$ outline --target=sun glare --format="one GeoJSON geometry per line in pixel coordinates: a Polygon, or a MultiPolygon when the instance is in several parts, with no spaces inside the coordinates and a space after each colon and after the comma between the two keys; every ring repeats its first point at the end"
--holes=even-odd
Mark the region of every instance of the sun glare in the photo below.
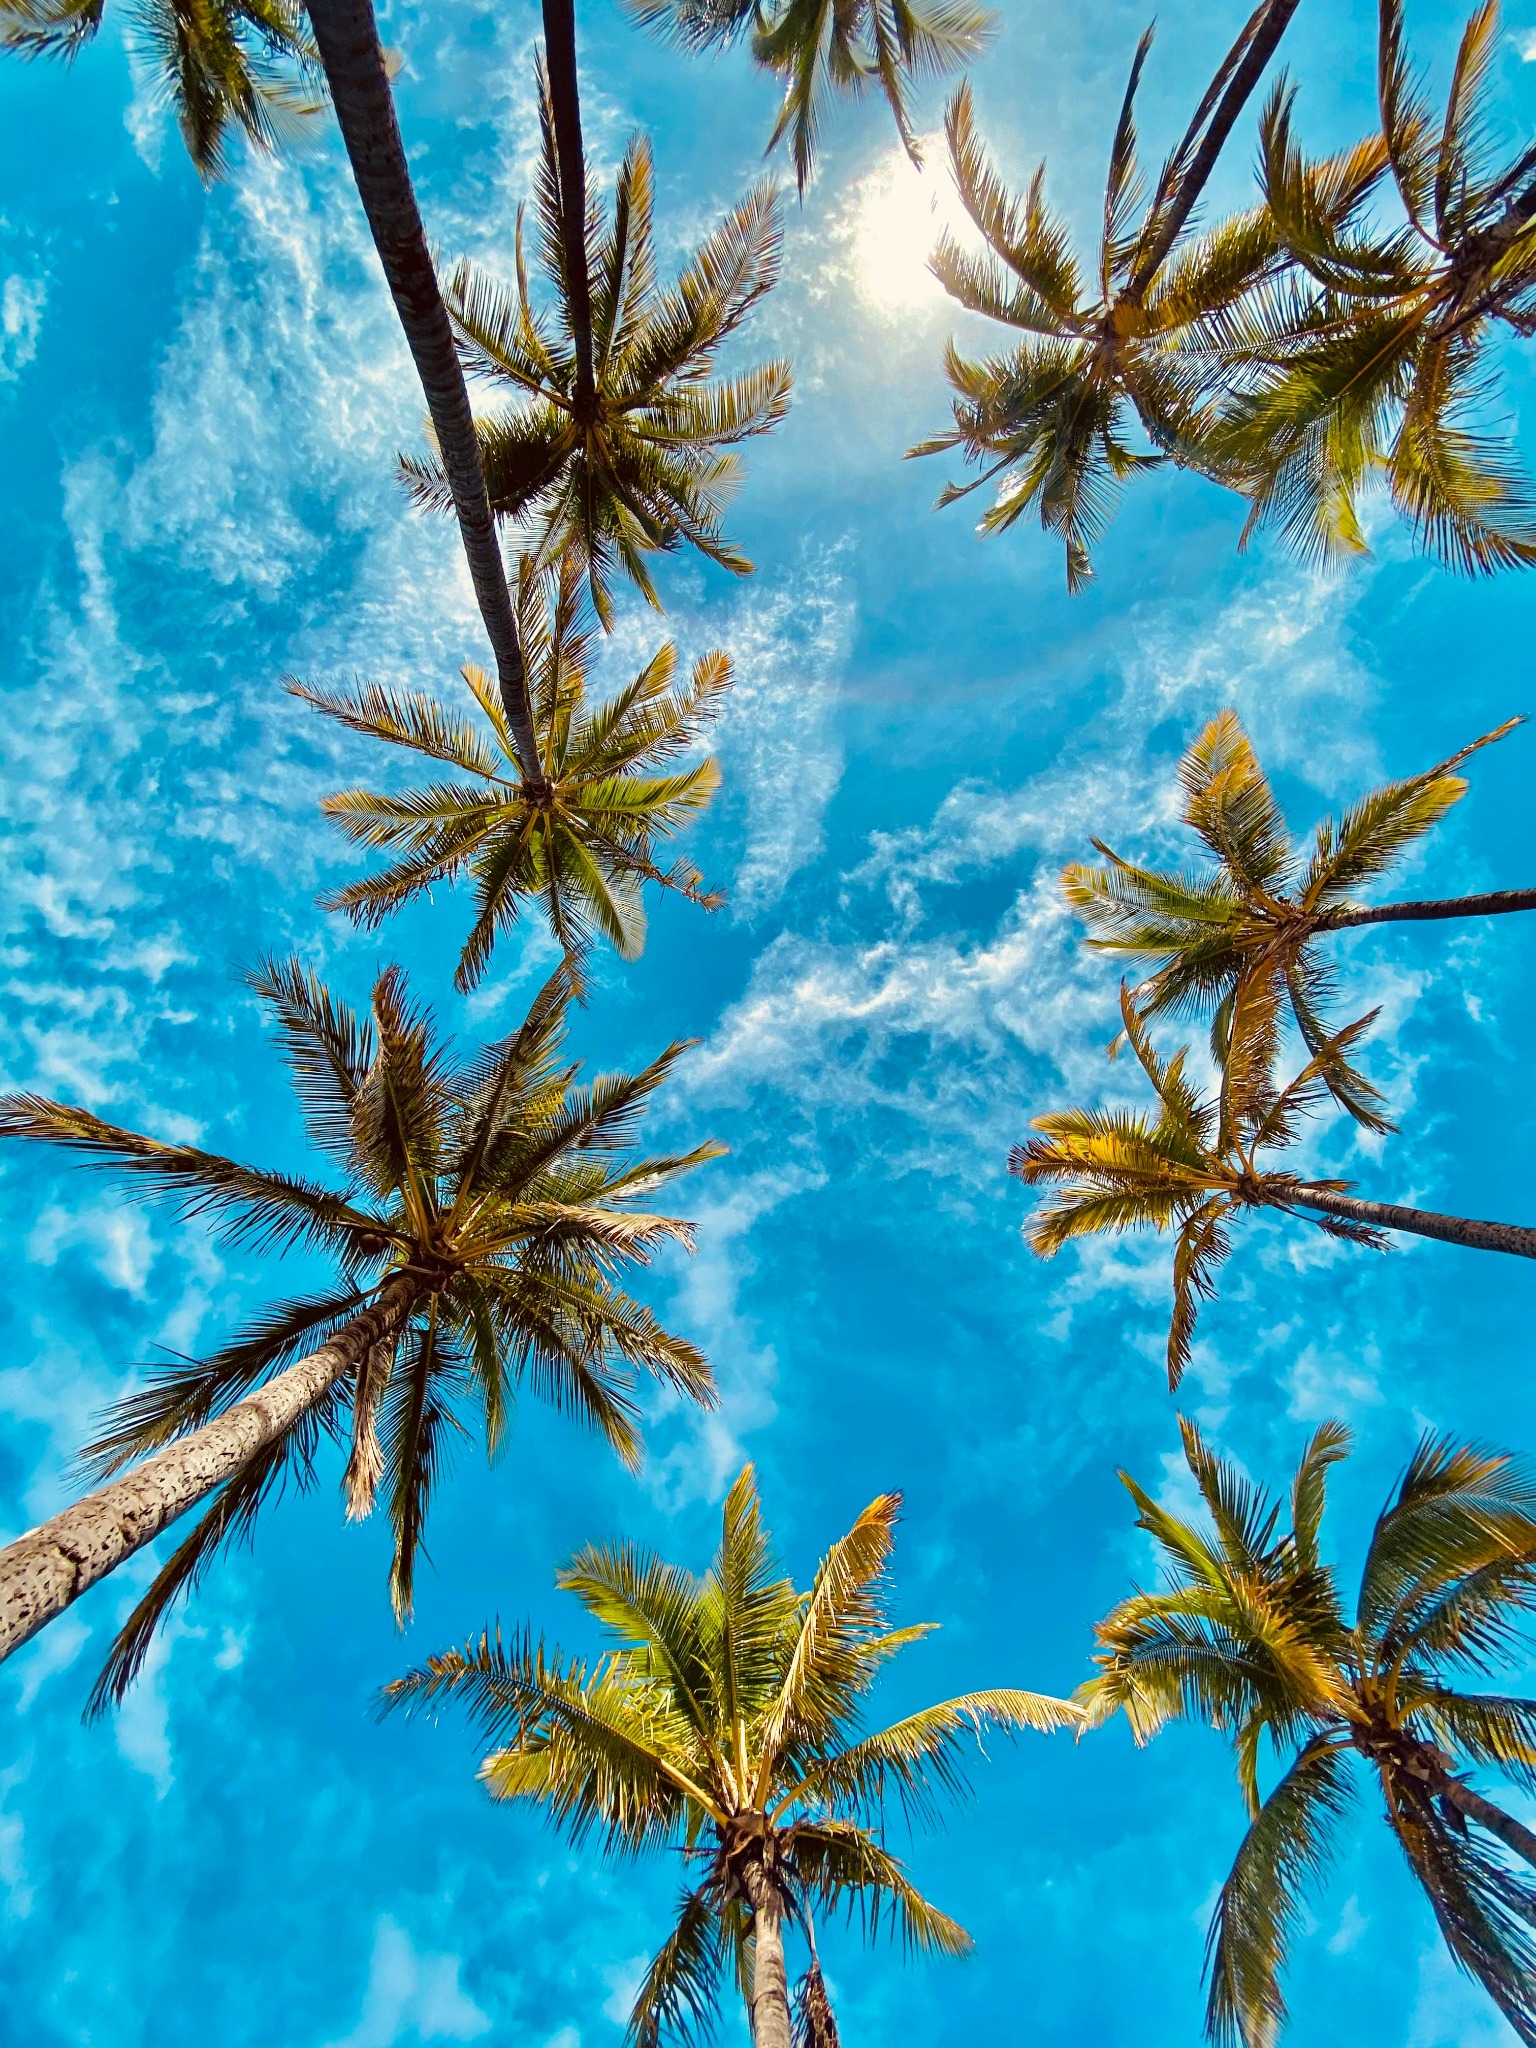
{"type": "Polygon", "coordinates": [[[948,303],[942,287],[926,267],[933,250],[946,227],[962,242],[975,238],[950,176],[942,133],[922,137],[923,170],[919,171],[899,149],[891,151],[855,188],[849,214],[849,239],[857,290],[866,301],[894,317],[935,310],[948,303]]]}

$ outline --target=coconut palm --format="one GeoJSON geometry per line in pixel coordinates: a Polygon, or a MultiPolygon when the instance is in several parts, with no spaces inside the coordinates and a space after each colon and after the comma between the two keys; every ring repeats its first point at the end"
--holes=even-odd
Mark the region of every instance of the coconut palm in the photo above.
{"type": "MultiPolygon", "coordinates": [[[[585,563],[599,618],[611,623],[611,576],[621,567],[659,609],[646,557],[688,544],[734,574],[750,573],[751,563],[723,534],[724,507],[742,472],[735,445],[774,426],[787,412],[792,372],[783,359],[728,378],[711,379],[716,355],[776,280],[782,240],[778,205],[771,187],[758,186],[701,245],[669,289],[658,284],[652,236],[653,182],[649,144],[633,138],[618,175],[612,214],[606,227],[587,209],[586,276],[570,267],[569,228],[548,81],[540,68],[543,156],[536,191],[538,264],[553,300],[549,314],[536,309],[530,291],[521,213],[516,234],[515,288],[509,289],[466,261],[454,266],[442,286],[465,366],[514,398],[476,421],[478,452],[495,514],[532,529],[541,562],[576,549],[585,563]]],[[[450,502],[446,476],[435,458],[402,460],[417,502],[441,508],[450,502]]]]}
{"type": "MultiPolygon", "coordinates": [[[[1474,752],[1502,738],[1523,720],[1513,718],[1424,772],[1372,789],[1339,819],[1323,819],[1305,853],[1297,846],[1237,714],[1227,709],[1206,726],[1179,766],[1184,822],[1195,832],[1213,866],[1205,870],[1158,870],[1133,865],[1097,838],[1092,842],[1108,865],[1069,864],[1062,875],[1063,894],[1090,930],[1089,945],[1151,966],[1132,993],[1143,1016],[1209,1017],[1214,1057],[1222,1058],[1235,990],[1242,978],[1254,975],[1280,983],[1308,1050],[1316,1054],[1334,1032],[1325,1015],[1334,994],[1334,978],[1316,943],[1327,933],[1377,924],[1506,913],[1536,908],[1536,888],[1362,906],[1355,892],[1380,878],[1459,801],[1469,785],[1456,771],[1474,752]]],[[[1339,1104],[1369,1129],[1387,1129],[1380,1093],[1346,1061],[1330,1060],[1322,1075],[1339,1104]]]]}
{"type": "Polygon", "coordinates": [[[1123,1709],[1139,1743],[1177,1717],[1203,1718],[1231,1739],[1250,1823],[1217,1903],[1209,1937],[1207,2036],[1223,2048],[1272,2048],[1286,2016],[1281,1979],[1307,1895],[1325,1872],[1363,1772],[1375,1776],[1390,1827],[1428,1899],[1452,1956],[1493,1998],[1522,2041],[1536,2043],[1536,1881],[1504,1860],[1501,1849],[1536,1867],[1536,1835],[1473,1787],[1468,1772],[1497,1771],[1527,1794],[1536,1792],[1536,1701],[1462,1689],[1506,1661],[1536,1603],[1536,1476],[1503,1453],[1425,1437],[1371,1532],[1351,1619],[1320,1543],[1328,1469],[1349,1451],[1348,1431],[1326,1422],[1308,1442],[1290,1491],[1290,1528],[1281,1526],[1281,1507],[1207,1447],[1194,1425],[1183,1423],[1185,1457],[1207,1511],[1208,1526],[1177,1517],[1122,1474],[1165,1572],[1165,1590],[1132,1594],[1097,1628],[1099,1673],[1078,1695],[1094,1722],[1123,1709]],[[1260,1791],[1259,1752],[1266,1739],[1284,1768],[1266,1797],[1260,1791]]]}
{"type": "Polygon", "coordinates": [[[312,1483],[323,1438],[350,1443],[343,1485],[349,1518],[368,1515],[382,1486],[395,1536],[389,1584],[397,1616],[409,1615],[423,1525],[450,1446],[475,1416],[491,1455],[500,1449],[519,1382],[592,1428],[631,1466],[640,1456],[634,1377],[642,1371],[707,1404],[714,1394],[705,1360],[620,1289],[617,1278],[666,1242],[690,1242],[689,1225],[636,1203],[720,1148],[637,1160],[627,1150],[646,1104],[685,1048],[674,1044],[637,1075],[607,1074],[582,1087],[561,1052],[572,987],[563,970],[548,982],[518,1031],[457,1059],[392,967],[374,985],[370,1015],[361,1020],[298,964],[271,962],[252,978],[275,1023],[312,1140],[332,1170],[324,1181],[249,1166],[189,1145],[163,1142],[33,1094],[0,1099],[0,1134],[62,1144],[120,1176],[135,1198],[162,1199],[239,1247],[328,1257],[335,1277],[310,1292],[273,1301],[210,1358],[175,1362],[114,1408],[85,1458],[107,1484],[0,1552],[0,1657],[8,1654],[180,1515],[211,1496],[211,1506],[157,1574],[116,1641],[94,1701],[122,1696],[170,1604],[199,1580],[226,1544],[248,1536],[261,1509],[286,1482],[312,1483]]]}
{"type": "Polygon", "coordinates": [[[827,102],[834,92],[857,97],[876,85],[887,101],[903,147],[915,163],[921,159],[907,99],[914,78],[951,72],[980,53],[991,39],[996,17],[966,0],[942,0],[924,8],[899,0],[737,0],[627,0],[636,18],[691,50],[715,49],[748,38],[755,63],[782,85],[783,99],[768,145],[769,153],[787,138],[802,195],[816,158],[827,102]]]}
{"type": "MultiPolygon", "coordinates": [[[[1296,0],[1264,0],[1228,54],[1147,202],[1138,167],[1134,99],[1152,39],[1150,28],[1137,48],[1111,150],[1096,273],[1086,284],[1064,221],[1045,204],[1042,165],[1023,199],[1009,193],[975,132],[969,88],[962,87],[949,108],[946,130],[954,182],[986,249],[975,255],[945,233],[932,260],[935,273],[958,303],[1022,333],[1008,353],[973,361],[948,344],[945,368],[955,392],[953,429],[914,446],[913,457],[958,449],[980,476],[942,491],[940,507],[996,484],[996,497],[979,522],[982,533],[1005,530],[1029,512],[1065,543],[1068,589],[1078,590],[1091,574],[1091,547],[1109,524],[1123,481],[1165,461],[1199,462],[1228,323],[1234,310],[1282,261],[1273,222],[1260,207],[1191,238],[1184,231],[1231,129],[1293,13],[1296,0]],[[1133,417],[1152,439],[1152,453],[1130,445],[1133,417]]],[[[1342,159],[1333,174],[1348,184],[1352,167],[1342,159]]]]}
{"type": "Polygon", "coordinates": [[[1382,126],[1374,176],[1345,191],[1294,142],[1292,95],[1277,94],[1263,122],[1262,165],[1267,209],[1294,270],[1283,287],[1258,295],[1229,336],[1231,367],[1246,366],[1250,385],[1236,393],[1209,445],[1210,455],[1253,500],[1249,529],[1272,523],[1306,557],[1322,560],[1368,552],[1358,512],[1362,487],[1380,478],[1422,547],[1459,572],[1483,573],[1536,560],[1536,503],[1507,438],[1491,421],[1492,344],[1501,330],[1527,337],[1536,327],[1536,149],[1526,144],[1504,162],[1491,154],[1491,74],[1500,41],[1496,0],[1486,0],[1471,17],[1461,42],[1443,120],[1436,119],[1412,74],[1404,43],[1401,0],[1380,0],[1379,80],[1382,126]],[[1404,218],[1372,218],[1368,204],[1386,173],[1404,218]]]}
{"type": "MultiPolygon", "coordinates": [[[[208,182],[225,172],[231,127],[238,127],[256,147],[273,150],[305,116],[318,110],[319,69],[302,8],[288,0],[148,0],[133,15],[128,33],[135,52],[145,60],[161,94],[174,108],[183,141],[200,175],[208,182]]],[[[98,34],[106,0],[0,0],[0,47],[28,56],[57,55],[70,62],[98,34]]]]}
{"type": "MultiPolygon", "coordinates": [[[[629,2025],[636,2044],[708,2027],[724,1973],[733,1973],[748,2005],[756,2048],[789,2048],[792,2030],[783,1952],[786,1922],[811,1932],[813,1913],[856,1912],[869,1935],[888,1925],[914,1947],[958,1955],[970,1946],[965,1931],[918,1892],[883,1839],[887,1803],[924,1819],[938,1794],[963,1790],[962,1750],[986,1728],[1052,1730],[1078,1722],[1069,1702],[1011,1689],[970,1693],[866,1733],[862,1705],[883,1665],[932,1625],[890,1629],[886,1576],[900,1496],[877,1497],[821,1562],[809,1592],[797,1592],[773,1558],[750,1465],[727,1495],[719,1551],[703,1580],[629,1544],[585,1549],[558,1575],[607,1633],[613,1646],[592,1663],[521,1635],[505,1644],[498,1633],[435,1658],[386,1689],[387,1706],[431,1710],[461,1704],[493,1748],[480,1769],[493,1798],[532,1800],[578,1842],[595,1830],[615,1857],[671,1846],[692,1863],[672,1930],[644,1976],[629,2025]]],[[[818,1970],[801,1997],[813,2019],[830,2016],[818,1970]]]]}
{"type": "Polygon", "coordinates": [[[1033,1251],[1048,1259],[1074,1238],[1147,1230],[1174,1231],[1173,1308],[1167,1348],[1170,1387],[1176,1387],[1188,1362],[1199,1303],[1214,1296],[1217,1272],[1231,1250],[1230,1228],[1235,1219],[1262,1208],[1300,1215],[1334,1237],[1385,1250],[1388,1232],[1401,1232],[1536,1259],[1536,1228],[1475,1220],[1355,1197],[1344,1179],[1300,1175],[1268,1164],[1262,1156],[1297,1144],[1305,1119],[1320,1106],[1376,1012],[1361,1018],[1323,1043],[1297,1075],[1283,1087],[1275,1080],[1279,996],[1274,982],[1251,980],[1238,985],[1216,1097],[1203,1100],[1186,1071],[1187,1049],[1166,1062],[1159,1057],[1129,990],[1121,989],[1123,1033],[1157,1096],[1157,1116],[1120,1109],[1073,1109],[1037,1117],[1034,1136],[1013,1150],[1009,1168],[1029,1186],[1053,1191],[1025,1225],[1033,1251]]]}
{"type": "Polygon", "coordinates": [[[717,651],[698,660],[687,684],[676,685],[676,648],[666,644],[631,683],[603,705],[588,703],[586,671],[592,636],[583,617],[581,567],[568,555],[554,580],[523,562],[518,581],[518,624],[537,716],[542,780],[528,792],[499,695],[481,671],[467,666],[462,675],[479,716],[473,724],[448,712],[436,698],[370,686],[330,692],[291,681],[290,691],[340,724],[456,770],[461,778],[391,795],[357,787],[328,797],[321,806],[353,842],[399,855],[390,867],[337,890],[323,901],[370,930],[436,884],[466,876],[474,882],[476,915],[455,978],[461,991],[479,984],[498,936],[514,924],[524,901],[538,900],[573,969],[579,967],[599,931],[628,959],[642,950],[646,928],[641,886],[649,881],[711,909],[723,899],[704,890],[698,870],[685,860],[659,867],[657,846],[708,805],[719,783],[714,757],[676,764],[698,742],[731,678],[728,660],[717,651]]]}

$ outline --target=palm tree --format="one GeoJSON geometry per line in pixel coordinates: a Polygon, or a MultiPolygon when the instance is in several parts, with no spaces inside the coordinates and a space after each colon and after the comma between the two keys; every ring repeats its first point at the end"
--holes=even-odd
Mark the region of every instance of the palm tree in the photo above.
{"type": "Polygon", "coordinates": [[[1487,1990],[1522,2041],[1536,2043],[1536,1882],[1504,1861],[1499,1846],[1536,1867],[1536,1835],[1467,1782],[1469,1770],[1497,1770],[1527,1794],[1536,1792],[1536,1701],[1461,1689],[1467,1678],[1493,1674],[1536,1605],[1536,1477],[1502,1453],[1425,1437],[1372,1530],[1351,1622],[1319,1543],[1329,1467],[1349,1451],[1349,1432],[1330,1421],[1310,1439],[1291,1485],[1289,1529],[1280,1527],[1281,1508],[1182,1423],[1186,1459],[1209,1515],[1209,1528],[1179,1519],[1122,1474],[1166,1573],[1165,1591],[1132,1594],[1097,1628],[1099,1673],[1078,1694],[1094,1723],[1123,1709],[1139,1743],[1179,1716],[1204,1718],[1231,1739],[1250,1824],[1219,1896],[1209,1935],[1207,2036],[1223,2048],[1272,2048],[1286,2016],[1280,1981],[1308,1889],[1324,1874],[1362,1767],[1376,1776],[1388,1824],[1429,1900],[1452,1957],[1487,1990]],[[1285,1767],[1266,1798],[1259,1788],[1259,1752],[1266,1737],[1285,1767]]]}
{"type": "MultiPolygon", "coordinates": [[[[585,1548],[557,1578],[606,1630],[614,1645],[592,1665],[522,1635],[505,1645],[499,1633],[439,1656],[385,1689],[385,1706],[422,1710],[459,1702],[494,1749],[480,1769],[493,1798],[534,1800],[578,1842],[595,1829],[613,1856],[672,1846],[695,1864],[679,1903],[676,1924],[646,1973],[630,2020],[630,2040],[648,2048],[664,2030],[707,2029],[723,1972],[732,1969],[748,2005],[756,2048],[789,2048],[792,2030],[784,1958],[785,1923],[811,1931],[813,1912],[856,1911],[872,1935],[886,1922],[915,1948],[959,1955],[971,1945],[963,1929],[920,1895],[883,1841],[886,1802],[926,1818],[937,1794],[962,1791],[961,1749],[986,1728],[1050,1730],[1078,1723],[1078,1711],[1065,1701],[1009,1689],[967,1694],[864,1733],[861,1704],[886,1661],[933,1626],[888,1627],[886,1574],[901,1497],[879,1496],[821,1562],[809,1592],[799,1593],[774,1561],[750,1465],[728,1493],[717,1557],[703,1581],[631,1545],[585,1548]]],[[[821,2016],[826,1994],[816,1970],[801,2003],[821,2016]]]]}
{"type": "Polygon", "coordinates": [[[498,688],[526,783],[532,788],[539,780],[539,749],[508,583],[486,487],[465,379],[410,177],[371,0],[306,0],[318,54],[373,240],[424,392],[477,603],[494,656],[498,688]]]}
{"type": "Polygon", "coordinates": [[[606,704],[589,707],[585,681],[592,637],[581,615],[581,567],[567,555],[554,583],[525,560],[518,581],[518,621],[538,722],[541,782],[528,793],[500,699],[481,670],[466,666],[463,677],[488,734],[446,711],[435,698],[369,686],[331,693],[291,681],[289,691],[339,723],[459,771],[463,779],[389,795],[357,787],[326,798],[322,806],[353,842],[398,854],[395,863],[322,899],[369,930],[436,884],[466,875],[475,882],[476,914],[455,978],[465,992],[479,984],[497,937],[515,923],[523,900],[539,900],[574,972],[599,931],[628,959],[642,950],[646,930],[641,885],[649,880],[711,910],[723,899],[704,890],[698,869],[682,860],[663,870],[656,846],[709,804],[720,780],[714,756],[672,766],[697,742],[730,682],[730,664],[718,651],[700,658],[687,685],[675,686],[675,647],[666,644],[633,681],[606,704]]]}
{"type": "Polygon", "coordinates": [[[783,100],[767,147],[770,154],[787,136],[802,196],[815,161],[826,104],[832,92],[858,97],[877,84],[892,113],[901,142],[914,163],[921,161],[906,96],[914,77],[949,73],[981,53],[992,36],[996,17],[966,0],[941,0],[926,8],[897,0],[688,0],[627,0],[636,18],[690,49],[721,48],[749,36],[753,60],[782,84],[783,100]]]}
{"type": "MultiPolygon", "coordinates": [[[[612,216],[605,228],[589,207],[584,248],[574,235],[548,77],[540,68],[543,160],[536,190],[538,264],[554,301],[548,316],[532,303],[519,215],[513,290],[463,260],[443,284],[465,366],[516,397],[476,423],[478,453],[496,517],[532,526],[541,562],[577,549],[587,568],[594,602],[603,625],[611,624],[610,582],[617,566],[660,608],[645,558],[687,544],[734,574],[749,574],[752,564],[722,534],[725,505],[742,472],[735,444],[770,430],[786,413],[792,379],[786,360],[712,381],[715,358],[777,278],[782,236],[777,200],[770,186],[758,186],[700,246],[668,290],[657,282],[652,232],[653,182],[649,144],[633,137],[618,175],[612,216]]],[[[417,502],[442,509],[451,502],[446,473],[437,459],[401,460],[417,502]]]]}
{"type": "MultiPolygon", "coordinates": [[[[1065,543],[1068,590],[1078,591],[1091,574],[1090,549],[1109,523],[1123,480],[1168,460],[1198,463],[1210,411],[1207,396],[1233,310],[1281,263],[1275,228],[1262,207],[1238,216],[1195,238],[1181,238],[1228,135],[1290,19],[1298,0],[1262,0],[1211,83],[1183,139],[1160,173],[1148,205],[1138,168],[1134,99],[1153,35],[1149,28],[1138,45],[1111,150],[1096,279],[1086,288],[1065,222],[1044,203],[1042,164],[1023,199],[1009,193],[975,133],[969,89],[963,86],[949,108],[946,127],[952,170],[963,204],[987,248],[975,256],[944,233],[932,269],[958,303],[1022,333],[1024,338],[1006,354],[971,361],[949,343],[945,366],[954,391],[954,428],[907,451],[915,457],[957,449],[982,473],[969,484],[947,486],[937,501],[941,507],[996,483],[996,498],[979,523],[983,533],[1005,530],[1030,511],[1065,543]],[[1133,412],[1159,452],[1137,453],[1128,440],[1133,412]]],[[[1335,174],[1348,181],[1351,167],[1341,160],[1335,174]]]]}
{"type": "MultiPolygon", "coordinates": [[[[149,0],[138,9],[128,32],[136,52],[146,59],[164,98],[173,104],[186,149],[203,180],[210,181],[225,172],[230,128],[238,127],[255,146],[273,150],[303,117],[318,110],[319,67],[301,7],[288,0],[149,0]]],[[[106,0],[0,0],[0,47],[28,56],[55,55],[71,62],[100,29],[106,0]]]]}
{"type": "Polygon", "coordinates": [[[1233,1220],[1260,1208],[1302,1215],[1331,1236],[1383,1250],[1390,1231],[1536,1259],[1536,1228],[1475,1220],[1355,1197],[1338,1178],[1308,1178],[1261,1163],[1261,1154],[1298,1143],[1304,1119],[1321,1104],[1376,1012],[1358,1020],[1321,1045],[1301,1071],[1283,1088],[1275,1080],[1279,998],[1273,983],[1247,981],[1239,985],[1217,1097],[1203,1100],[1185,1071],[1187,1048],[1165,1063],[1156,1053],[1139,1010],[1124,987],[1120,1002],[1125,1036],[1157,1096],[1157,1116],[1117,1109],[1072,1109],[1035,1118],[1035,1136],[1013,1150],[1009,1168],[1029,1186],[1053,1190],[1025,1227],[1032,1250],[1047,1259],[1075,1238],[1144,1230],[1174,1230],[1173,1309],[1167,1348],[1170,1387],[1176,1387],[1188,1362],[1199,1303],[1214,1296],[1216,1274],[1230,1250],[1233,1220]]]}
{"type": "Polygon", "coordinates": [[[1485,0],[1470,19],[1460,45],[1444,118],[1437,122],[1412,75],[1404,44],[1401,0],[1380,0],[1379,83],[1382,129],[1373,175],[1346,192],[1305,156],[1292,137],[1292,95],[1278,94],[1263,120],[1262,166],[1267,208],[1294,271],[1282,287],[1259,295],[1230,334],[1229,364],[1246,371],[1209,445],[1212,458],[1252,499],[1249,530],[1271,523],[1306,556],[1321,560],[1368,552],[1357,511],[1362,487],[1379,477],[1422,547],[1467,574],[1536,561],[1536,502],[1505,437],[1488,421],[1492,343],[1502,328],[1524,337],[1536,330],[1536,149],[1526,146],[1504,164],[1490,157],[1490,75],[1500,42],[1496,0],[1485,0]],[[1366,204],[1387,171],[1406,220],[1372,221],[1366,204]]]}
{"type": "MultiPolygon", "coordinates": [[[[1332,971],[1320,957],[1317,942],[1324,934],[1368,925],[1506,913],[1536,908],[1536,889],[1498,891],[1453,898],[1360,905],[1354,893],[1383,875],[1459,801],[1469,785],[1456,771],[1473,753],[1505,736],[1524,720],[1513,718],[1424,772],[1374,788],[1337,820],[1322,820],[1303,859],[1240,720],[1228,709],[1206,726],[1179,766],[1184,818],[1215,867],[1204,871],[1148,869],[1128,862],[1097,838],[1091,842],[1109,865],[1069,864],[1062,876],[1063,895],[1089,928],[1092,946],[1151,966],[1132,993],[1143,1016],[1210,1017],[1214,1056],[1221,1059],[1238,982],[1252,975],[1280,983],[1308,1050],[1316,1054],[1333,1034],[1324,1014],[1335,992],[1332,971]]],[[[1370,1129],[1386,1129],[1379,1092],[1346,1062],[1330,1061],[1323,1074],[1340,1105],[1370,1129]]]]}
{"type": "Polygon", "coordinates": [[[641,1455],[633,1385],[641,1370],[709,1405],[714,1385],[702,1356],[620,1289],[617,1277],[665,1242],[691,1242],[688,1224],[634,1204],[720,1148],[638,1160],[626,1153],[646,1104],[685,1048],[674,1044],[637,1075],[609,1074],[582,1088],[560,1054],[572,988],[563,971],[546,984],[522,1026],[503,1040],[455,1060],[395,968],[380,976],[363,1021],[295,963],[268,963],[252,979],[275,1022],[312,1139],[333,1170],[327,1182],[251,1167],[188,1145],[166,1143],[32,1094],[0,1099],[0,1134],[62,1144],[119,1174],[136,1196],[169,1201],[181,1217],[207,1219],[226,1242],[247,1248],[328,1255],[336,1276],[319,1290],[273,1302],[211,1358],[176,1362],[115,1408],[85,1456],[106,1484],[0,1552],[0,1658],[189,1509],[212,1496],[212,1505],[158,1573],[117,1639],[92,1701],[122,1697],[169,1605],[202,1577],[225,1544],[248,1536],[263,1504],[287,1482],[311,1483],[323,1437],[350,1441],[344,1486],[349,1518],[367,1515],[383,1485],[395,1536],[390,1585],[397,1617],[408,1616],[423,1525],[450,1444],[476,1413],[491,1455],[500,1448],[519,1381],[598,1432],[630,1466],[641,1455]]]}

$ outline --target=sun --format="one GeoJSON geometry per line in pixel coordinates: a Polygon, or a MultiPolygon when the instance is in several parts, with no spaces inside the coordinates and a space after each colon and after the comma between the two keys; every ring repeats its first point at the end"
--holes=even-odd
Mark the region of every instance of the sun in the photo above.
{"type": "Polygon", "coordinates": [[[869,305],[895,318],[936,311],[949,304],[943,288],[927,267],[933,250],[946,228],[963,243],[977,239],[952,182],[942,132],[921,137],[922,169],[916,168],[901,149],[892,150],[852,188],[845,229],[856,290],[869,305]]]}

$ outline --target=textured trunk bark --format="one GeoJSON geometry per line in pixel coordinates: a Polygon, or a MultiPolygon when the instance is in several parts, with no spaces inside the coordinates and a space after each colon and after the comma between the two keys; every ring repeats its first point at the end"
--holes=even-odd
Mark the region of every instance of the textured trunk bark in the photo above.
{"type": "Polygon", "coordinates": [[[87,1590],[230,1478],[253,1456],[291,1426],[376,1345],[398,1332],[420,1287],[417,1279],[402,1275],[388,1283],[372,1305],[350,1321],[316,1352],[302,1359],[188,1437],[164,1448],[0,1551],[0,1662],[87,1590]]]}
{"type": "Polygon", "coordinates": [[[1510,1850],[1536,1868],[1536,1834],[1456,1778],[1448,1778],[1442,1790],[1441,1797],[1460,1813],[1500,1839],[1510,1850]]]}
{"type": "Polygon", "coordinates": [[[481,465],[467,389],[408,170],[370,0],[308,0],[312,28],[358,190],[391,294],[420,378],[453,499],[476,598],[494,655],[500,690],[526,783],[540,787],[542,776],[533,717],[511,598],[481,465]]]}
{"type": "Polygon", "coordinates": [[[1318,930],[1337,930],[1393,921],[1417,921],[1499,914],[1536,909],[1536,888],[1493,892],[1454,898],[1401,902],[1327,913],[1318,922],[1318,930]]]}
{"type": "Polygon", "coordinates": [[[595,415],[595,379],[586,240],[587,209],[575,37],[574,0],[543,0],[542,12],[561,203],[563,251],[576,364],[575,401],[578,420],[589,425],[595,415]]]}
{"type": "Polygon", "coordinates": [[[751,2018],[754,2048],[791,2048],[792,2035],[783,1939],[782,1904],[775,1887],[764,1877],[760,1877],[752,1898],[754,1925],[754,1961],[751,2018]]]}
{"type": "Polygon", "coordinates": [[[1485,1249],[1536,1259],[1536,1228],[1457,1217],[1411,1207],[1375,1202],[1333,1192],[1303,1189],[1285,1197],[1288,1203],[1380,1229],[1400,1231],[1474,1248],[1485,1249]]]}
{"type": "Polygon", "coordinates": [[[1231,130],[1262,75],[1300,1],[1270,0],[1244,29],[1238,47],[1251,36],[1245,52],[1229,80],[1203,138],[1177,188],[1176,195],[1156,242],[1143,260],[1127,288],[1127,296],[1136,301],[1146,291],[1186,223],[1211,174],[1231,130]]]}

